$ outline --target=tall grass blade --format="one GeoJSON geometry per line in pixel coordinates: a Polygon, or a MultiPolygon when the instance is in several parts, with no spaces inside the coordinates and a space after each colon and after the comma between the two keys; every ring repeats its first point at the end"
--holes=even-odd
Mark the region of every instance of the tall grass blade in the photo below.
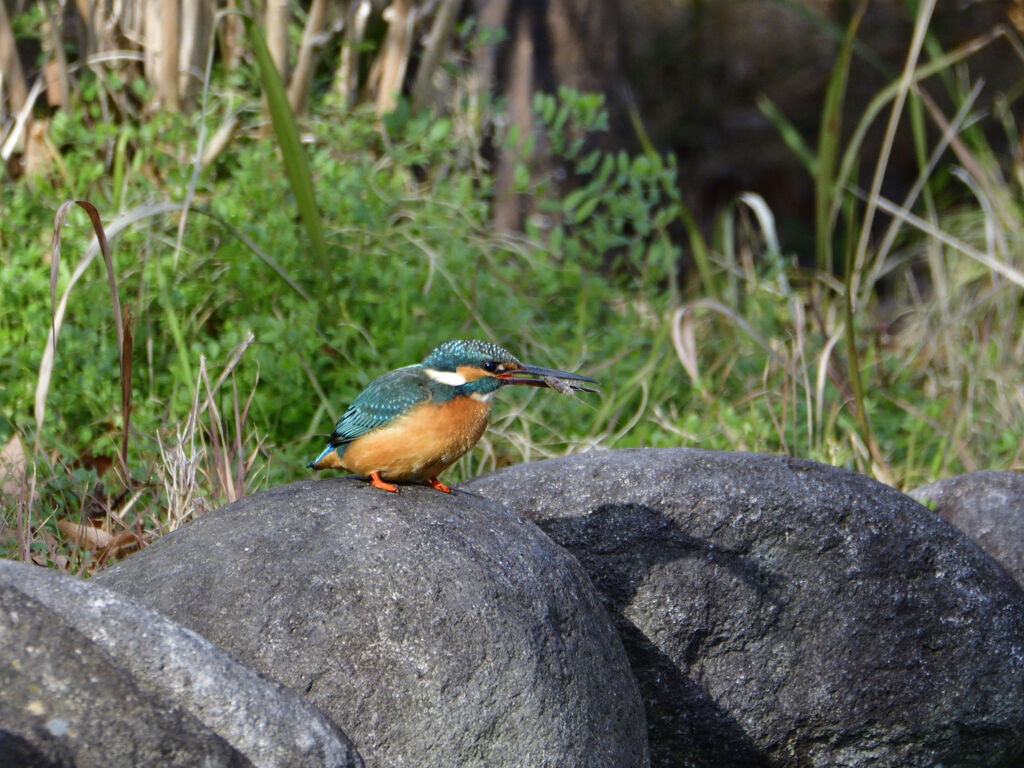
{"type": "Polygon", "coordinates": [[[51,311],[56,307],[56,291],[61,250],[60,232],[73,205],[79,205],[88,215],[92,224],[100,251],[102,253],[107,271],[108,283],[114,308],[119,351],[123,343],[123,326],[116,282],[109,246],[97,209],[90,202],[83,200],[74,200],[63,203],[56,212],[51,243],[50,285],[51,301],[51,311]]]}
{"type": "MultiPolygon", "coordinates": [[[[918,9],[910,50],[900,77],[883,141],[875,168],[864,214],[861,221],[860,234],[854,258],[853,280],[855,285],[866,264],[868,245],[878,198],[894,143],[897,130],[907,96],[915,80],[917,65],[930,20],[936,4],[936,0],[923,0],[918,9]]],[[[848,297],[848,301],[853,301],[856,294],[848,297]]],[[[865,286],[866,293],[871,286],[865,286]]]]}
{"type": "Polygon", "coordinates": [[[300,140],[293,113],[289,105],[285,87],[258,24],[243,14],[242,18],[247,31],[266,97],[272,122],[287,173],[301,218],[309,236],[320,267],[322,276],[326,279],[331,273],[322,221],[315,197],[311,175],[300,140]]]}
{"type": "Polygon", "coordinates": [[[127,467],[127,459],[129,428],[132,400],[132,355],[134,340],[134,334],[133,330],[134,316],[130,304],[125,304],[122,309],[122,338],[120,351],[121,367],[121,384],[123,425],[121,455],[121,463],[125,478],[132,477],[127,467]]]}
{"type": "MultiPolygon", "coordinates": [[[[860,160],[862,147],[869,129],[885,106],[895,98],[899,92],[903,81],[899,79],[891,83],[877,94],[869,103],[857,124],[847,144],[836,180],[839,186],[846,187],[851,184],[860,160]]],[[[1024,45],[1017,38],[1015,33],[1000,25],[996,27],[988,33],[965,43],[947,54],[919,66],[912,74],[912,81],[916,83],[951,68],[982,50],[997,40],[1004,39],[1009,43],[1019,58],[1024,62],[1024,45]]],[[[836,198],[830,217],[834,220],[838,214],[838,203],[841,198],[836,198]]]]}
{"type": "Polygon", "coordinates": [[[877,473],[883,466],[883,458],[871,430],[863,389],[863,375],[857,348],[857,332],[854,320],[857,308],[859,288],[863,287],[866,296],[871,292],[871,285],[862,285],[869,272],[867,261],[868,244],[882,183],[894,143],[896,132],[907,96],[919,72],[917,64],[936,0],[923,0],[918,8],[912,40],[902,73],[897,83],[889,119],[873,175],[872,186],[860,224],[858,240],[851,260],[846,261],[844,311],[848,375],[853,391],[861,437],[877,473]]]}
{"type": "Polygon", "coordinates": [[[686,231],[694,261],[701,279],[701,283],[704,288],[704,292],[709,295],[718,295],[717,282],[712,267],[709,248],[698,223],[688,208],[680,205],[680,215],[686,231]]]}
{"type": "MultiPolygon", "coordinates": [[[[911,210],[924,190],[929,179],[933,177],[934,172],[951,142],[955,141],[957,135],[982,91],[983,83],[978,81],[966,97],[951,122],[946,123],[939,113],[935,115],[943,131],[942,136],[923,164],[917,179],[903,200],[902,208],[907,211],[911,210]]],[[[890,252],[905,221],[899,216],[893,216],[878,249],[882,258],[876,261],[876,267],[865,283],[872,286],[880,276],[882,259],[890,252]]]]}
{"type": "Polygon", "coordinates": [[[13,124],[7,132],[2,135],[3,141],[0,147],[0,178],[6,171],[7,161],[16,150],[31,117],[36,101],[45,89],[45,80],[41,75],[35,81],[22,108],[18,111],[13,124]]]}
{"type": "Polygon", "coordinates": [[[759,110],[773,125],[785,144],[796,156],[813,178],[817,176],[817,158],[797,128],[782,112],[769,97],[763,94],[757,94],[756,101],[759,110]]]}
{"type": "MultiPolygon", "coordinates": [[[[708,246],[695,217],[679,197],[678,190],[670,187],[666,179],[663,186],[666,196],[676,204],[680,218],[687,233],[691,251],[704,293],[713,296],[718,294],[715,277],[712,267],[708,246]]],[[[657,151],[644,126],[639,110],[631,97],[627,97],[628,113],[631,123],[645,156],[653,160],[657,159],[657,151]]]]}
{"type": "MultiPolygon", "coordinates": [[[[895,204],[883,197],[877,197],[877,207],[883,212],[899,218],[935,240],[957,250],[981,264],[994,273],[1013,283],[1019,287],[1024,288],[1024,273],[1012,265],[1001,261],[992,255],[982,252],[902,207],[895,204]]],[[[964,179],[963,175],[954,174],[957,178],[964,179]]]]}
{"type": "MultiPolygon", "coordinates": [[[[797,0],[774,0],[781,6],[806,19],[824,33],[836,41],[842,43],[846,37],[842,26],[828,17],[814,6],[797,0]]],[[[854,40],[853,49],[859,58],[885,77],[892,77],[895,73],[891,65],[868,45],[854,40]]]]}
{"type": "MultiPolygon", "coordinates": [[[[37,432],[36,445],[38,449],[45,413],[45,407],[54,364],[57,342],[72,289],[100,250],[99,240],[94,240],[89,245],[72,273],[51,317],[51,326],[41,359],[35,395],[34,412],[37,432]]],[[[115,237],[131,224],[144,218],[180,209],[180,205],[173,203],[160,203],[135,208],[117,217],[108,227],[109,235],[104,242],[115,237]]],[[[51,308],[56,295],[56,279],[60,252],[59,229],[55,224],[54,243],[51,249],[51,308]]],[[[117,326],[119,337],[118,349],[123,349],[120,337],[123,327],[118,319],[117,326]]],[[[72,206],[74,201],[64,204],[63,208],[72,206]]],[[[115,316],[119,315],[119,303],[115,311],[115,316]]]]}
{"type": "Polygon", "coordinates": [[[131,345],[125,346],[125,322],[123,317],[109,245],[98,211],[90,202],[83,200],[71,200],[62,204],[56,212],[51,242],[50,286],[51,302],[51,329],[41,362],[35,401],[36,435],[36,452],[39,449],[45,412],[45,405],[56,353],[57,338],[71,287],[94,257],[95,251],[90,255],[88,251],[79,264],[58,306],[56,294],[61,250],[61,231],[71,209],[76,205],[85,210],[91,221],[98,246],[104,260],[114,315],[118,349],[123,411],[122,463],[126,466],[127,443],[130,426],[131,374],[130,360],[126,360],[125,353],[130,353],[131,345]]]}
{"type": "Polygon", "coordinates": [[[250,238],[246,234],[222,217],[208,210],[200,208],[193,208],[191,212],[205,216],[216,222],[237,239],[268,266],[293,290],[300,296],[308,301],[313,300],[310,294],[302,288],[300,284],[291,277],[287,273],[281,265],[262,249],[250,238]]]}
{"type": "MultiPolygon", "coordinates": [[[[207,54],[200,108],[199,128],[194,155],[192,171],[179,218],[177,237],[175,245],[173,264],[176,270],[182,246],[188,216],[195,194],[200,171],[203,167],[204,149],[206,140],[207,122],[206,118],[209,92],[216,40],[216,36],[211,34],[207,54]]],[[[214,26],[219,24],[226,14],[221,12],[215,19],[214,26]]]]}
{"type": "Polygon", "coordinates": [[[765,239],[765,246],[768,256],[776,260],[781,256],[781,247],[776,228],[774,216],[767,203],[761,195],[748,192],[739,195],[738,201],[743,203],[754,213],[765,239]]]}
{"type": "Polygon", "coordinates": [[[840,142],[842,109],[850,68],[852,52],[856,34],[867,7],[866,0],[860,1],[848,26],[828,85],[822,112],[814,174],[815,194],[815,262],[818,268],[831,274],[834,270],[832,242],[831,211],[842,193],[841,188],[836,184],[835,171],[840,142]]]}

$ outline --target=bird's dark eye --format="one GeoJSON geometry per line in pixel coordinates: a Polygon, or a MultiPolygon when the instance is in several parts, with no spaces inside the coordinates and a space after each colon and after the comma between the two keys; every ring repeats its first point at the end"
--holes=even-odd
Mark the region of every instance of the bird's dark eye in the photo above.
{"type": "Polygon", "coordinates": [[[482,366],[483,370],[492,373],[498,370],[500,366],[498,362],[494,361],[486,361],[482,366]]]}

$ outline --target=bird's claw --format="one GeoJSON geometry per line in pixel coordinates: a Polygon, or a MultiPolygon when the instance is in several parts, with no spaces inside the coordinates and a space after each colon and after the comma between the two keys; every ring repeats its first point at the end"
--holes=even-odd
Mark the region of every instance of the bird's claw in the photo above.
{"type": "Polygon", "coordinates": [[[378,472],[372,472],[370,475],[371,484],[375,487],[393,493],[397,493],[398,489],[396,485],[387,483],[383,481],[378,472]]]}
{"type": "Polygon", "coordinates": [[[432,477],[427,481],[430,486],[440,491],[447,493],[452,493],[451,489],[444,484],[436,477],[432,477]]]}

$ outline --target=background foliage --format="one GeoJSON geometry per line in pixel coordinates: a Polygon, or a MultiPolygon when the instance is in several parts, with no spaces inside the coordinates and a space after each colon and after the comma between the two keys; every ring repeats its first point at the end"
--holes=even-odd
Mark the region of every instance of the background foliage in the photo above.
{"type": "MultiPolygon", "coordinates": [[[[298,480],[350,399],[379,372],[418,360],[445,338],[475,337],[498,341],[527,362],[582,371],[602,380],[602,396],[569,398],[549,392],[504,392],[482,445],[450,472],[452,481],[510,463],[594,448],[677,445],[787,453],[850,467],[902,488],[978,468],[1021,469],[1024,446],[1021,161],[993,148],[1021,134],[1012,109],[988,115],[975,110],[976,92],[955,77],[970,51],[934,52],[921,62],[929,9],[924,6],[904,70],[866,115],[843,115],[843,95],[857,19],[837,60],[816,147],[763,104],[806,165],[820,196],[814,254],[799,254],[779,240],[772,211],[760,195],[742,194],[701,227],[682,203],[677,163],[641,139],[639,152],[604,149],[594,139],[609,125],[601,98],[564,89],[533,99],[537,130],[527,137],[505,127],[502,106],[470,99],[471,88],[455,87],[444,108],[416,109],[403,97],[388,111],[371,102],[356,107],[321,88],[290,145],[291,110],[277,102],[258,54],[229,69],[215,64],[196,111],[110,115],[110,103],[146,103],[154,85],[102,68],[81,70],[66,106],[44,123],[46,156],[4,187],[0,217],[0,442],[6,445],[0,539],[7,554],[80,572],[138,547],[195,515],[260,487],[298,480]],[[93,202],[113,238],[113,265],[121,301],[131,307],[132,422],[126,463],[118,456],[123,422],[114,315],[100,260],[72,287],[39,422],[40,367],[51,322],[50,247],[55,209],[74,197],[93,202]],[[885,175],[886,158],[864,157],[858,131],[883,122],[915,130],[921,159],[919,182],[903,200],[889,201],[871,181],[885,175]],[[532,199],[534,210],[523,233],[495,232],[491,217],[498,186],[486,149],[490,144],[518,154],[514,191],[532,199]],[[950,116],[928,103],[914,87],[923,76],[949,76],[950,116]],[[568,195],[533,163],[537,142],[575,181],[568,195]],[[316,254],[311,217],[324,232],[326,260],[316,254]],[[232,137],[216,154],[206,152],[228,125],[232,137]],[[316,193],[312,202],[295,193],[304,176],[316,193]],[[273,128],[259,96],[268,92],[273,128]]],[[[56,295],[64,291],[92,233],[77,211],[61,231],[56,295]]],[[[452,33],[472,39],[471,23],[452,33]]]]}

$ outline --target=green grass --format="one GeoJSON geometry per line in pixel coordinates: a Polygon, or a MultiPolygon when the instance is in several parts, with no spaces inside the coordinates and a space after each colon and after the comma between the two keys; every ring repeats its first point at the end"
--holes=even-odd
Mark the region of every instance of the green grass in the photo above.
{"type": "MultiPolygon", "coordinates": [[[[590,150],[586,137],[606,124],[599,98],[567,92],[538,98],[534,107],[554,152],[587,181],[563,198],[523,168],[516,181],[542,212],[521,236],[495,233],[490,224],[494,183],[475,142],[486,113],[412,114],[404,104],[381,123],[370,111],[320,104],[302,126],[307,173],[295,161],[296,143],[261,137],[259,95],[240,84],[211,90],[202,112],[192,117],[163,115],[113,128],[96,119],[96,89],[83,88],[76,111],[56,115],[48,131],[57,155],[43,177],[4,186],[0,228],[0,444],[18,436],[27,454],[26,470],[7,477],[0,520],[2,553],[82,573],[253,489],[298,480],[345,406],[373,376],[420,359],[443,338],[478,337],[501,343],[529,363],[583,371],[602,380],[602,396],[567,398],[551,392],[503,391],[484,440],[443,478],[450,482],[504,465],[598,447],[679,446],[785,453],[856,469],[903,488],[974,469],[1024,467],[1024,373],[1021,180],[980,130],[959,133],[954,152],[936,153],[936,117],[910,84],[945,53],[908,68],[870,114],[889,106],[894,124],[920,120],[922,180],[917,198],[895,203],[896,212],[918,218],[887,235],[884,199],[852,187],[850,169],[877,165],[860,147],[864,117],[844,147],[838,130],[852,31],[833,77],[817,148],[797,146],[816,185],[816,267],[802,267],[776,234],[771,209],[754,194],[723,208],[708,236],[682,204],[675,163],[649,149],[636,156],[590,150]],[[51,322],[49,257],[54,211],[72,197],[92,201],[110,234],[119,298],[132,309],[132,405],[126,464],[118,460],[124,428],[114,313],[100,261],[71,289],[40,430],[35,414],[40,362],[51,322]],[[234,142],[210,165],[196,172],[197,144],[239,111],[242,125],[234,142]],[[110,535],[104,548],[73,545],[74,529],[60,520],[100,527],[110,535]],[[696,259],[696,275],[684,280],[677,266],[685,251],[696,259]],[[966,184],[951,172],[952,160],[971,171],[966,184]],[[167,209],[188,199],[187,216],[167,209]],[[316,219],[327,253],[318,254],[316,219]],[[316,199],[302,191],[304,172],[316,199]],[[899,110],[897,93],[915,107],[899,110]]],[[[63,228],[57,287],[60,296],[92,233],[85,216],[74,210],[63,228]]],[[[988,125],[1019,136],[1008,106],[988,125]]],[[[951,93],[963,123],[977,93],[951,93]]]]}

